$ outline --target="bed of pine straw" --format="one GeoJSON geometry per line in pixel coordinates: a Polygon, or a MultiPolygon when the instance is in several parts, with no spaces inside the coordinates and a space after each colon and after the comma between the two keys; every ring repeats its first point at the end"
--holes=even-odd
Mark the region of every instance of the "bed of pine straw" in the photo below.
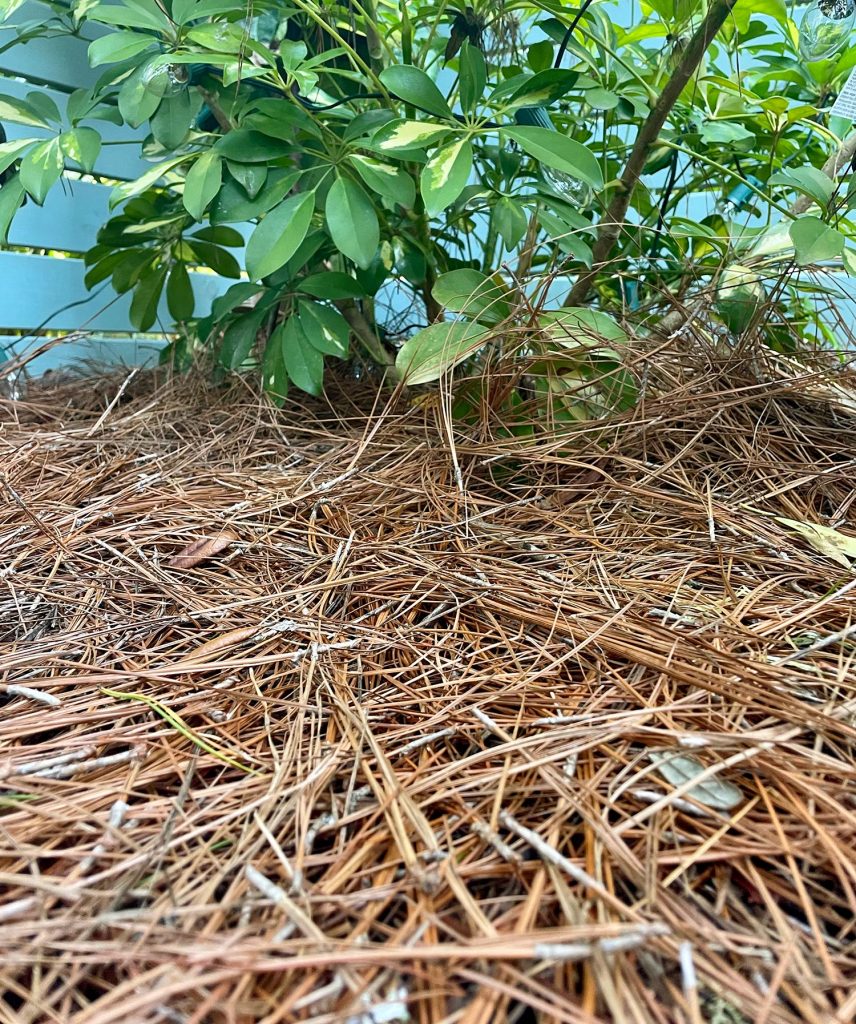
{"type": "Polygon", "coordinates": [[[854,574],[774,517],[822,523],[854,534],[854,375],[840,374],[836,390],[796,365],[698,357],[691,373],[662,353],[645,368],[645,398],[632,414],[563,439],[509,442],[491,414],[450,436],[440,401],[380,409],[368,384],[331,383],[331,403],[291,400],[280,414],[259,397],[251,380],[216,389],[199,376],[159,382],[151,373],[117,377],[39,384],[24,402],[3,404],[0,608],[0,1020],[5,1024],[271,1024],[283,1021],[449,1024],[596,1022],[850,1022],[856,1012],[856,643],[854,574]],[[663,751],[694,758],[685,784],[669,782],[656,766],[663,751]],[[724,790],[740,797],[728,811],[714,806],[724,790]]]}

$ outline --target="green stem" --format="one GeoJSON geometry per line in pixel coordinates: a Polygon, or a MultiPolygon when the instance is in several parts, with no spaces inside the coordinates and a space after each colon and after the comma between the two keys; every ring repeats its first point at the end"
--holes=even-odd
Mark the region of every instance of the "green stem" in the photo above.
{"type": "Polygon", "coordinates": [[[293,0],[295,6],[327,33],[341,47],[345,50],[354,66],[366,76],[373,84],[376,89],[382,93],[389,103],[390,99],[388,91],[370,66],[365,63],[355,49],[347,43],[343,37],[337,32],[334,26],[303,0],[293,0]]]}

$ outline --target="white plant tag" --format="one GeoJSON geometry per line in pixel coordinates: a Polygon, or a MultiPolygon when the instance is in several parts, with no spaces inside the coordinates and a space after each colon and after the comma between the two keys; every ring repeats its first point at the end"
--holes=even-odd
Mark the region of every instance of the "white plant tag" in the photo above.
{"type": "Polygon", "coordinates": [[[855,67],[832,107],[830,112],[832,116],[838,116],[848,118],[856,122],[856,69],[855,67]]]}

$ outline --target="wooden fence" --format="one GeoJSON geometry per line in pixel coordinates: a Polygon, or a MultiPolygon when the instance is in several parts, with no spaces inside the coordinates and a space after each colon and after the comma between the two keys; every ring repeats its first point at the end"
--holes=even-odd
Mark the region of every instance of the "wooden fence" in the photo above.
{"type": "MultiPolygon", "coordinates": [[[[108,201],[113,185],[65,175],[40,208],[30,200],[14,217],[5,250],[0,250],[0,346],[15,354],[33,343],[33,338],[14,337],[21,332],[86,330],[93,333],[92,338],[69,349],[57,348],[33,364],[35,373],[80,356],[137,363],[164,344],[156,337],[136,338],[128,317],[131,295],[117,296],[108,282],[89,293],[84,284],[85,269],[81,256],[94,242],[99,227],[108,219],[108,201]],[[56,256],[9,250],[14,247],[52,251],[56,256]]],[[[52,97],[62,112],[71,91],[92,86],[103,70],[88,67],[87,44],[99,34],[97,27],[86,27],[81,38],[69,36],[37,39],[1,50],[15,35],[14,24],[51,17],[50,9],[39,3],[26,3],[11,16],[8,25],[0,25],[0,93],[22,99],[35,90],[52,97]]],[[[87,122],[101,133],[104,143],[94,169],[94,177],[121,181],[134,179],[153,166],[140,158],[140,142],[146,132],[99,120],[87,122]]],[[[230,283],[212,274],[192,273],[191,278],[199,309],[204,310],[230,283]]],[[[47,130],[4,122],[8,139],[50,137],[47,130]]],[[[172,320],[162,302],[158,323],[168,329],[172,320]]],[[[67,169],[73,171],[76,165],[67,161],[67,169]]]]}

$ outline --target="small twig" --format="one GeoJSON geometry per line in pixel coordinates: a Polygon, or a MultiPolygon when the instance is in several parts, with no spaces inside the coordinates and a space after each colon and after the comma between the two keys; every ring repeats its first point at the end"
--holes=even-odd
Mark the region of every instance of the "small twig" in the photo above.
{"type": "Polygon", "coordinates": [[[38,777],[56,779],[66,779],[83,772],[92,771],[139,759],[143,756],[143,750],[139,746],[130,750],[111,755],[108,755],[88,761],[69,764],[62,766],[40,770],[32,773],[38,777]]]}
{"type": "Polygon", "coordinates": [[[665,925],[654,923],[617,936],[599,939],[594,942],[574,943],[536,943],[533,954],[540,959],[564,962],[571,962],[588,958],[599,952],[609,955],[637,948],[645,943],[651,938],[670,934],[671,930],[665,925]]]}
{"type": "MultiPolygon", "coordinates": [[[[606,899],[613,905],[618,905],[618,902],[609,890],[585,871],[577,866],[547,842],[535,832],[522,825],[507,811],[500,811],[499,820],[504,826],[530,844],[542,858],[562,870],[575,881],[606,899]]],[[[622,907],[626,912],[627,908],[622,907]]]]}
{"type": "Polygon", "coordinates": [[[74,751],[64,754],[24,763],[20,765],[0,770],[0,781],[13,776],[35,774],[54,767],[90,757],[95,752],[96,748],[92,746],[87,746],[74,751]]]}
{"type": "Polygon", "coordinates": [[[773,663],[782,666],[800,660],[815,652],[856,635],[856,623],[843,629],[823,637],[808,647],[802,648],[786,656],[773,659],[773,663]]]}
{"type": "Polygon", "coordinates": [[[6,694],[10,696],[17,696],[36,701],[53,707],[60,706],[62,702],[59,698],[54,695],[19,684],[9,684],[4,688],[6,694]]]}
{"type": "Polygon", "coordinates": [[[120,400],[129,384],[140,371],[140,367],[134,367],[124,380],[117,392],[95,424],[91,427],[85,436],[90,437],[99,430],[108,417],[110,413],[120,400]]]}

